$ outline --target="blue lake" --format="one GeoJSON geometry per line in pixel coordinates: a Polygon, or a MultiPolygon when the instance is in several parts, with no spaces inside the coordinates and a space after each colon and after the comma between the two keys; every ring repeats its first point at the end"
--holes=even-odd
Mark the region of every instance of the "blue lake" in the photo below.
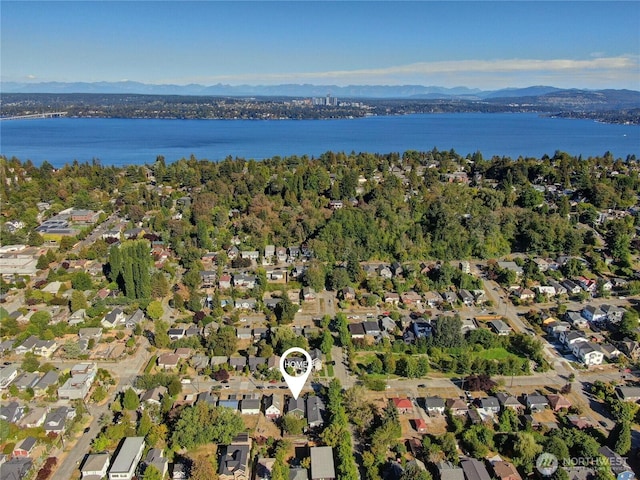
{"type": "Polygon", "coordinates": [[[103,165],[119,165],[152,163],[159,154],[169,162],[192,155],[199,159],[220,160],[228,156],[261,159],[277,156],[302,155],[317,156],[328,151],[389,153],[410,150],[453,149],[463,155],[479,151],[487,158],[494,155],[516,157],[521,156],[540,157],[545,154],[552,155],[558,150],[585,157],[602,155],[609,150],[616,158],[634,154],[640,158],[640,126],[603,124],[588,120],[562,119],[542,117],[535,114],[501,114],[460,113],[456,114],[429,114],[326,120],[166,120],[144,119],[85,119],[67,118],[0,121],[0,154],[25,160],[29,159],[37,165],[46,160],[56,166],[75,160],[88,162],[97,157],[103,165]]]}

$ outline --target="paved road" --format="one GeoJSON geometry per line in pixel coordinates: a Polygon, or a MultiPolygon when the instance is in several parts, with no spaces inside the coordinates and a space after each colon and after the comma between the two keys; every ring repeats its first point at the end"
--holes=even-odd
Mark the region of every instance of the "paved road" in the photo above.
{"type": "MultiPolygon", "coordinates": [[[[494,304],[496,313],[505,317],[515,332],[528,334],[531,330],[530,326],[526,325],[523,320],[519,317],[518,312],[515,307],[509,300],[506,293],[497,282],[484,279],[483,281],[485,291],[488,297],[494,304]]],[[[560,356],[552,345],[543,338],[537,336],[542,342],[544,355],[547,360],[560,375],[568,375],[575,372],[573,368],[568,361],[560,356]]]]}
{"type": "MultiPolygon", "coordinates": [[[[100,406],[88,405],[88,409],[92,419],[88,432],[82,435],[68,453],[55,473],[54,479],[69,479],[78,468],[89,451],[91,443],[98,434],[100,430],[99,422],[100,416],[108,411],[108,402],[100,406]]],[[[135,378],[144,367],[148,361],[151,355],[147,350],[148,342],[144,337],[141,337],[141,343],[135,356],[117,364],[112,364],[97,362],[99,367],[108,369],[114,373],[114,378],[117,382],[115,391],[120,392],[132,385],[135,378]],[[114,371],[114,367],[117,367],[117,371],[114,371]]]]}

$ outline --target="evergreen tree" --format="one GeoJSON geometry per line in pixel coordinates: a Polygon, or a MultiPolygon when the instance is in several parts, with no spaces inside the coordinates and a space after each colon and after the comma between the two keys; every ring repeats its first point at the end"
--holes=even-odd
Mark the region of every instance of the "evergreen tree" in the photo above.
{"type": "Polygon", "coordinates": [[[615,440],[613,443],[613,450],[620,455],[626,455],[631,448],[632,441],[631,436],[631,426],[629,421],[622,421],[616,425],[616,428],[612,431],[612,435],[615,440]],[[613,435],[615,431],[615,436],[613,435]]]}
{"type": "Polygon", "coordinates": [[[124,392],[123,399],[123,407],[127,410],[134,411],[138,408],[140,404],[138,396],[133,389],[129,388],[124,392]]]}

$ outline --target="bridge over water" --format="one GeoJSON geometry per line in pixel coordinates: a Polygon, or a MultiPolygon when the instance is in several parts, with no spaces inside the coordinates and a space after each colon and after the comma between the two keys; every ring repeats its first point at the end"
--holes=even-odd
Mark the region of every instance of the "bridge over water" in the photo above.
{"type": "Polygon", "coordinates": [[[48,118],[57,118],[66,116],[68,112],[64,111],[65,112],[54,112],[34,114],[25,115],[7,116],[0,117],[0,121],[9,120],[37,119],[48,118]]]}

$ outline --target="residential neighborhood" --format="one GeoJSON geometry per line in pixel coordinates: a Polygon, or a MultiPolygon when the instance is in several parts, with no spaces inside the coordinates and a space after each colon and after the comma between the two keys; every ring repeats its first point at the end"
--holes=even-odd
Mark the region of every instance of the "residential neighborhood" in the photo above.
{"type": "MultiPolygon", "coordinates": [[[[388,165],[354,172],[301,162],[291,171],[279,164],[262,192],[242,203],[214,192],[207,183],[185,184],[173,166],[160,163],[121,173],[109,199],[78,196],[72,207],[58,199],[38,203],[30,220],[34,234],[20,238],[16,228],[0,249],[1,305],[0,420],[7,433],[0,462],[1,478],[140,479],[398,479],[439,477],[444,480],[519,479],[536,475],[536,457],[549,449],[567,460],[560,467],[571,479],[606,478],[598,462],[610,459],[610,475],[631,472],[637,466],[640,338],[638,319],[637,207],[598,210],[584,195],[541,175],[505,191],[477,161],[433,153],[423,158],[387,158],[388,165]],[[535,226],[512,237],[509,248],[506,237],[466,250],[448,234],[434,235],[441,222],[463,230],[474,224],[471,212],[446,220],[448,205],[434,203],[420,214],[422,234],[382,245],[383,229],[369,231],[368,208],[381,208],[388,188],[396,192],[393,209],[419,209],[418,194],[427,199],[435,187],[447,190],[450,199],[482,193],[489,204],[499,195],[504,209],[521,209],[521,214],[548,216],[563,233],[562,248],[535,247],[535,226]],[[310,375],[297,399],[292,395],[279,368],[282,354],[291,347],[303,348],[311,356],[310,375]],[[311,204],[304,191],[275,182],[312,168],[326,173],[326,187],[311,204]],[[569,465],[569,459],[589,456],[589,465],[569,465]],[[547,213],[563,204],[566,214],[547,213]],[[628,246],[614,239],[619,229],[628,246]]],[[[251,177],[255,165],[228,163],[239,178],[251,177]]],[[[636,180],[634,164],[616,167],[636,180]]],[[[496,161],[492,168],[512,172],[496,161]]],[[[559,157],[551,171],[567,160],[559,157]]]]}

